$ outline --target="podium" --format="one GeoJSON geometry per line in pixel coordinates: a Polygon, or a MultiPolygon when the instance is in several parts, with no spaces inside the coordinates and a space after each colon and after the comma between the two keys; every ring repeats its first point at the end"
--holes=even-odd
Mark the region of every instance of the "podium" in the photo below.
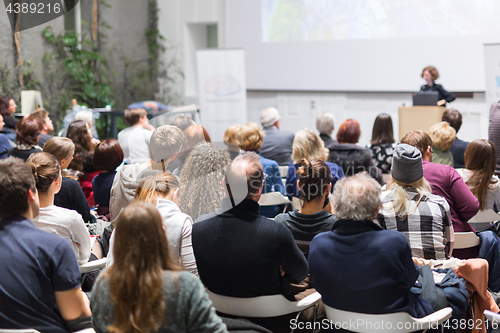
{"type": "Polygon", "coordinates": [[[419,130],[427,132],[431,126],[437,123],[442,121],[442,116],[446,108],[443,106],[422,106],[404,107],[404,106],[399,108],[399,142],[409,131],[419,130]]]}

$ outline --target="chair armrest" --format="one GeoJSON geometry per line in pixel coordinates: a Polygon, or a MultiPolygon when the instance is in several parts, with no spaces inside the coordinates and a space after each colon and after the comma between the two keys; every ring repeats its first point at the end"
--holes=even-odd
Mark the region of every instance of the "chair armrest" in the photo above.
{"type": "Polygon", "coordinates": [[[321,298],[321,294],[318,292],[316,292],[312,294],[307,296],[301,300],[297,302],[297,307],[301,307],[306,306],[308,307],[316,304],[320,302],[321,298]]]}
{"type": "Polygon", "coordinates": [[[96,260],[88,262],[79,266],[80,268],[81,273],[86,273],[95,270],[101,269],[105,267],[106,263],[106,258],[96,260]]]}
{"type": "Polygon", "coordinates": [[[441,309],[425,317],[421,318],[414,318],[415,321],[421,323],[436,322],[439,324],[443,323],[443,322],[451,317],[452,313],[452,309],[451,307],[447,307],[442,309],[441,309]]]}

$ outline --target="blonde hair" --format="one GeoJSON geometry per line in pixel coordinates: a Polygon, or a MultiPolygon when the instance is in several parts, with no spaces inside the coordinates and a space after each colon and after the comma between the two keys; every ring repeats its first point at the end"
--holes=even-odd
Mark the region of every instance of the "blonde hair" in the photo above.
{"type": "Polygon", "coordinates": [[[259,151],[262,145],[264,136],[264,132],[260,128],[258,124],[254,122],[249,122],[241,127],[239,136],[238,137],[239,145],[242,150],[249,151],[259,151]]]}
{"type": "Polygon", "coordinates": [[[325,148],[324,143],[316,133],[307,128],[304,129],[297,132],[294,139],[292,147],[292,159],[294,164],[301,163],[302,159],[314,160],[313,159],[325,161],[328,159],[328,155],[329,151],[325,148]]]}
{"type": "Polygon", "coordinates": [[[43,148],[43,152],[46,152],[54,155],[59,162],[64,159],[71,157],[74,153],[75,149],[75,145],[71,139],[64,137],[53,137],[46,141],[43,148]]]}
{"type": "Polygon", "coordinates": [[[386,189],[393,192],[393,196],[394,210],[398,216],[406,216],[412,213],[408,211],[406,196],[407,191],[406,190],[407,187],[412,187],[416,190],[419,195],[419,198],[415,209],[424,197],[432,192],[431,186],[428,182],[424,177],[421,178],[415,182],[408,184],[403,183],[398,181],[391,177],[387,183],[386,189]]]}
{"type": "Polygon", "coordinates": [[[179,183],[176,177],[167,171],[142,179],[135,191],[134,199],[137,201],[156,204],[156,201],[159,196],[166,197],[172,190],[180,187],[179,183]]]}
{"type": "Polygon", "coordinates": [[[439,122],[441,123],[434,124],[429,130],[428,134],[432,141],[433,146],[441,150],[446,152],[450,150],[452,146],[456,136],[456,132],[454,128],[450,126],[449,122],[439,122]]]}
{"type": "Polygon", "coordinates": [[[240,131],[241,133],[242,126],[237,124],[236,124],[229,126],[224,133],[223,137],[223,141],[226,143],[231,143],[239,145],[239,142],[238,138],[240,131]]]}

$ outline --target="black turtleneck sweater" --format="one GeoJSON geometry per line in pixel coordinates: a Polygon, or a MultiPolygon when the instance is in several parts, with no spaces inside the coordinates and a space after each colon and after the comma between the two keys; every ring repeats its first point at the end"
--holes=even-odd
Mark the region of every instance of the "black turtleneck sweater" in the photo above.
{"type": "Polygon", "coordinates": [[[282,294],[290,300],[295,300],[285,280],[296,283],[301,281],[308,275],[308,268],[306,260],[297,246],[291,233],[282,223],[278,223],[258,214],[259,206],[257,202],[246,199],[233,208],[229,199],[224,197],[221,209],[213,213],[199,217],[193,227],[192,242],[199,274],[202,281],[209,290],[218,294],[235,297],[253,297],[267,295],[282,294]],[[280,275],[280,266],[285,272],[285,276],[280,275]]]}

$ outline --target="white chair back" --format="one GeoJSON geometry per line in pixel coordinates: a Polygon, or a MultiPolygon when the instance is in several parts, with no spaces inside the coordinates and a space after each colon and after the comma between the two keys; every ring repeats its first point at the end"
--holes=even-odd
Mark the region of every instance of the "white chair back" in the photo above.
{"type": "Polygon", "coordinates": [[[290,168],[286,165],[287,166],[279,166],[280,173],[282,178],[286,178],[288,172],[288,168],[290,168]]]}
{"type": "Polygon", "coordinates": [[[471,231],[472,232],[457,232],[453,235],[455,235],[454,249],[464,249],[474,247],[480,245],[480,239],[475,233],[471,231]]]}
{"type": "Polygon", "coordinates": [[[104,268],[106,264],[106,258],[96,260],[88,262],[79,266],[80,268],[81,273],[87,273],[91,271],[99,270],[104,268]]]}
{"type": "Polygon", "coordinates": [[[287,299],[282,295],[271,295],[248,298],[239,298],[219,295],[207,290],[207,292],[216,310],[222,313],[237,316],[258,318],[275,317],[297,312],[298,312],[315,305],[321,300],[321,295],[317,292],[314,293],[297,302],[293,302],[287,299]]]}
{"type": "Polygon", "coordinates": [[[489,209],[485,210],[482,210],[478,211],[478,213],[467,222],[469,223],[485,223],[492,222],[500,220],[500,214],[496,213],[493,209],[489,209]]]}
{"type": "Polygon", "coordinates": [[[452,315],[452,308],[448,307],[442,309],[422,318],[414,318],[405,312],[400,312],[388,314],[366,314],[347,311],[336,309],[325,305],[326,314],[328,319],[333,322],[333,327],[346,329],[350,331],[362,333],[394,332],[403,333],[424,330],[431,328],[435,328],[442,323],[452,315]]]}
{"type": "Polygon", "coordinates": [[[268,193],[262,194],[258,202],[260,206],[270,206],[284,204],[289,204],[290,200],[279,192],[272,192],[268,193]]]}

